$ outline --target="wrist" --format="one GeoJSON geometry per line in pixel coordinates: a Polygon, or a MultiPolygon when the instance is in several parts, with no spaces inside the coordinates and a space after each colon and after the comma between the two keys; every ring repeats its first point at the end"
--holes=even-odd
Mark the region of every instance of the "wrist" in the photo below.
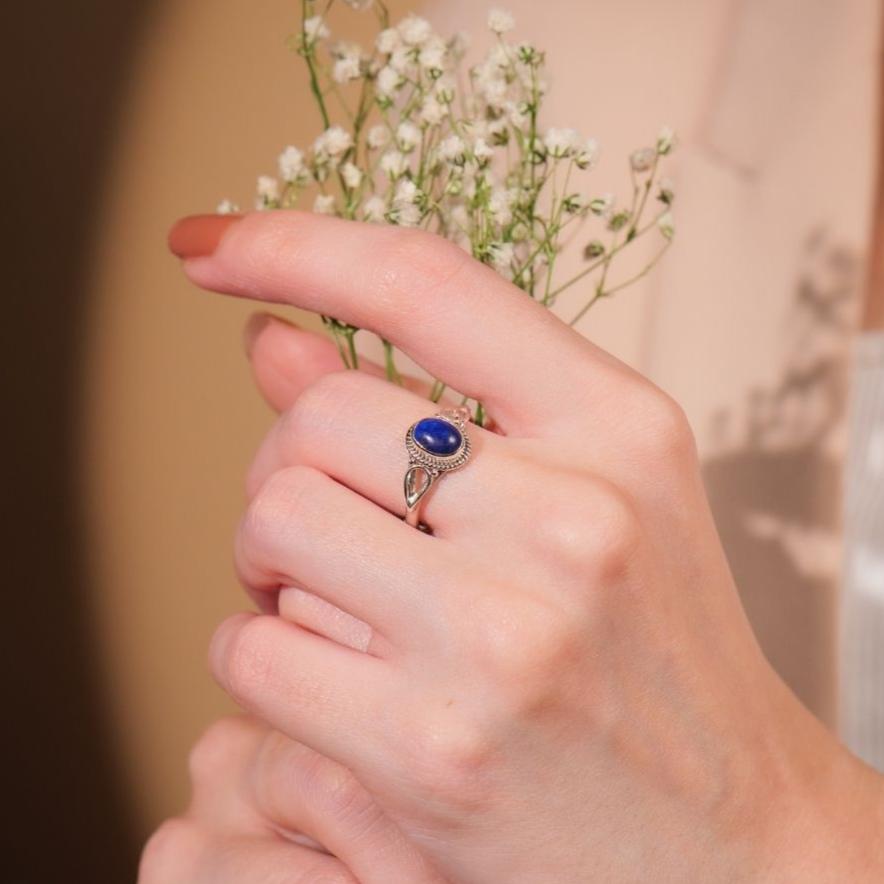
{"type": "Polygon", "coordinates": [[[786,757],[780,759],[780,776],[774,778],[766,814],[761,815],[767,831],[756,880],[775,882],[800,881],[806,884],[824,884],[848,881],[858,884],[884,881],[884,777],[851,754],[804,708],[800,707],[803,719],[793,741],[786,741],[786,757]]]}

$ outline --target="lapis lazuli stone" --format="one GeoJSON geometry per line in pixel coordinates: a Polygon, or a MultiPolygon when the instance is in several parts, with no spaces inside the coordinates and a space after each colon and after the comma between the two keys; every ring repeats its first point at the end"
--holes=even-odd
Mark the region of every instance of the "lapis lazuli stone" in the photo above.
{"type": "Polygon", "coordinates": [[[461,446],[463,441],[462,434],[456,426],[441,418],[429,417],[421,420],[414,426],[413,435],[415,442],[426,451],[437,456],[449,456],[457,452],[461,446]]]}

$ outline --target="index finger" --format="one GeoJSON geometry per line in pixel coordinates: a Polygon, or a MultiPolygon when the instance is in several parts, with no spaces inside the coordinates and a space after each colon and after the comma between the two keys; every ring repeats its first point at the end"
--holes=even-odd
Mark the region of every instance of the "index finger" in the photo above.
{"type": "Polygon", "coordinates": [[[184,219],[171,231],[170,246],[185,260],[186,275],[203,288],[263,300],[289,303],[374,332],[391,341],[434,376],[470,397],[482,401],[505,431],[531,433],[578,403],[590,404],[595,390],[609,383],[627,368],[579,336],[533,299],[446,239],[418,230],[354,222],[299,211],[256,212],[234,220],[205,216],[184,219]],[[205,231],[211,226],[216,232],[217,247],[205,231]]]}

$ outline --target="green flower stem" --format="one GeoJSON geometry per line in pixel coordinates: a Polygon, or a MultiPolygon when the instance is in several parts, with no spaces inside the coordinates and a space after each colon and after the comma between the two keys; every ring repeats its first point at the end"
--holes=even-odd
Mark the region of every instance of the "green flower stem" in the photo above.
{"type": "Polygon", "coordinates": [[[382,337],[382,342],[384,350],[385,370],[387,380],[396,384],[402,386],[403,382],[395,362],[395,351],[391,342],[382,337]]]}
{"type": "Polygon", "coordinates": [[[593,296],[581,309],[569,323],[571,327],[575,326],[598,300],[604,297],[608,297],[638,281],[649,273],[660,260],[671,245],[673,240],[667,240],[664,246],[659,250],[657,254],[640,272],[607,290],[600,285],[593,296]]]}
{"type": "Polygon", "coordinates": [[[343,333],[347,343],[347,350],[349,357],[349,363],[346,367],[353,370],[359,369],[359,359],[355,344],[355,336],[358,330],[354,327],[348,325],[343,333]]]}

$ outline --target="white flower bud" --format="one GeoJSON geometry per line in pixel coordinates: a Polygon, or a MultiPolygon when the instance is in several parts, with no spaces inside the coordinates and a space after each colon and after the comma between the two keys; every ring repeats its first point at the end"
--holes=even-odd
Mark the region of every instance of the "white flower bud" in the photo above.
{"type": "Polygon", "coordinates": [[[404,174],[408,170],[409,165],[407,156],[398,150],[389,150],[381,157],[380,166],[381,170],[387,174],[390,178],[395,179],[404,174]]]}
{"type": "Polygon", "coordinates": [[[369,198],[364,204],[362,208],[362,214],[363,220],[370,222],[378,222],[383,221],[386,211],[386,205],[384,201],[380,196],[374,195],[369,198]]]}
{"type": "Polygon", "coordinates": [[[579,149],[575,158],[575,163],[579,169],[585,170],[594,167],[597,163],[599,152],[599,142],[594,138],[588,138],[581,149],[579,149]]]}
{"type": "Polygon", "coordinates": [[[403,19],[398,26],[398,31],[403,41],[410,46],[421,46],[432,36],[432,28],[427,20],[418,16],[412,14],[403,19]]]}
{"type": "Polygon", "coordinates": [[[657,153],[661,155],[667,155],[673,150],[676,144],[676,134],[672,128],[668,126],[664,126],[660,131],[657,138],[656,147],[657,153]]]}
{"type": "Polygon", "coordinates": [[[379,52],[389,55],[401,46],[401,39],[398,31],[393,28],[387,28],[379,33],[376,39],[375,45],[379,52]]]}
{"type": "Polygon", "coordinates": [[[513,243],[509,242],[496,242],[489,244],[488,251],[492,266],[500,272],[506,275],[510,270],[515,256],[513,243]]]}
{"type": "Polygon", "coordinates": [[[458,136],[452,134],[443,139],[438,148],[439,156],[445,161],[460,165],[465,161],[465,152],[466,148],[462,139],[458,136]]]}
{"type": "Polygon", "coordinates": [[[341,174],[345,184],[348,188],[353,189],[358,188],[362,180],[363,174],[359,168],[351,162],[346,162],[341,168],[341,174]]]}
{"type": "Polygon", "coordinates": [[[330,215],[335,214],[335,199],[333,195],[328,195],[320,194],[316,196],[313,206],[313,212],[320,214],[325,214],[330,215]]]}
{"type": "Polygon", "coordinates": [[[411,151],[421,142],[421,132],[417,125],[406,119],[398,125],[396,132],[396,138],[399,148],[406,153],[411,151]]]}
{"type": "Polygon", "coordinates": [[[472,154],[476,161],[480,166],[485,164],[493,157],[493,150],[486,142],[483,138],[477,138],[472,147],[472,154]]]}
{"type": "Polygon", "coordinates": [[[630,165],[634,172],[641,173],[649,171],[653,166],[658,152],[652,148],[643,148],[635,151],[630,155],[630,165]]]}
{"type": "Polygon", "coordinates": [[[366,138],[366,142],[369,148],[373,149],[377,149],[386,145],[389,139],[389,131],[385,125],[377,124],[368,131],[366,138]]]}
{"type": "Polygon", "coordinates": [[[544,137],[544,145],[549,155],[558,159],[571,156],[581,149],[581,139],[579,134],[576,130],[568,128],[549,128],[544,137]]]}
{"type": "Polygon", "coordinates": [[[488,26],[491,31],[499,35],[509,32],[515,27],[515,22],[512,14],[505,10],[498,8],[494,8],[489,11],[487,21],[488,26]]]}
{"type": "Polygon", "coordinates": [[[439,125],[445,117],[447,112],[445,107],[438,101],[434,97],[430,96],[425,100],[420,109],[419,114],[419,118],[421,122],[427,125],[434,126],[439,125]]]}
{"type": "Polygon", "coordinates": [[[258,198],[266,203],[278,200],[280,196],[279,180],[271,176],[263,175],[258,177],[257,182],[257,194],[258,198]]]}
{"type": "Polygon", "coordinates": [[[351,134],[339,126],[331,126],[314,141],[314,152],[320,162],[328,159],[336,160],[352,147],[353,142],[351,134]]]}
{"type": "Polygon", "coordinates": [[[319,40],[325,39],[330,36],[330,31],[321,16],[317,15],[308,18],[303,21],[303,32],[307,45],[311,46],[319,40]]]}
{"type": "Polygon", "coordinates": [[[673,217],[670,212],[667,211],[658,218],[657,223],[658,228],[663,236],[669,241],[673,238],[675,230],[673,217]]]}
{"type": "Polygon", "coordinates": [[[278,160],[278,166],[281,178],[285,181],[290,183],[298,181],[303,181],[307,175],[307,171],[304,162],[304,156],[302,151],[296,147],[289,145],[280,153],[278,160]]]}
{"type": "Polygon", "coordinates": [[[403,80],[399,73],[390,66],[385,66],[379,72],[376,79],[376,87],[379,94],[390,98],[402,84],[403,80]]]}
{"type": "Polygon", "coordinates": [[[237,204],[228,199],[224,199],[216,206],[216,213],[218,214],[225,215],[239,212],[240,208],[237,204]]]}

